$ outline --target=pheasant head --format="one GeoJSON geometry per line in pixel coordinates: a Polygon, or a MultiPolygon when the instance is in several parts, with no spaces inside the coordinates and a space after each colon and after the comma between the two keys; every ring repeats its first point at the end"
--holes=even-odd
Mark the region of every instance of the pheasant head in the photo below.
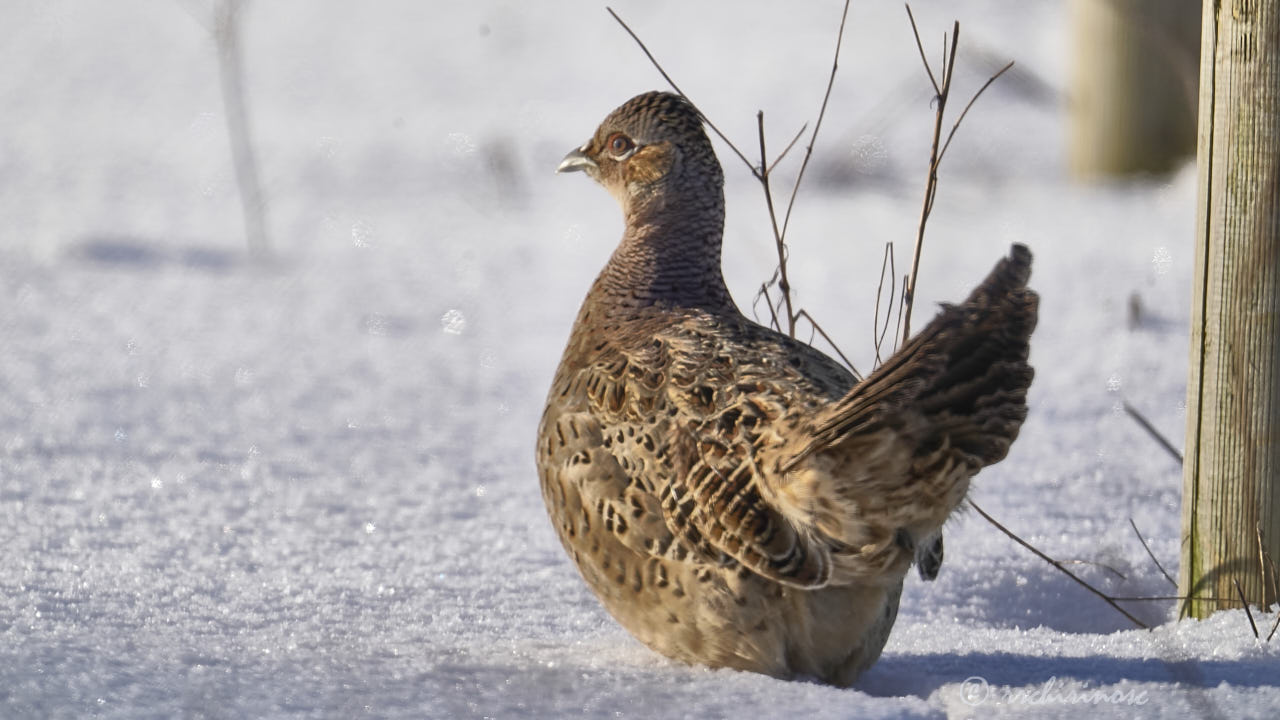
{"type": "Polygon", "coordinates": [[[620,203],[629,223],[634,219],[643,222],[656,213],[670,213],[685,210],[714,215],[723,214],[723,174],[702,126],[702,116],[683,96],[655,91],[636,96],[609,114],[601,123],[592,138],[580,147],[568,153],[558,167],[557,172],[584,171],[608,190],[620,203]],[[690,202],[698,204],[696,208],[672,207],[690,202]]]}

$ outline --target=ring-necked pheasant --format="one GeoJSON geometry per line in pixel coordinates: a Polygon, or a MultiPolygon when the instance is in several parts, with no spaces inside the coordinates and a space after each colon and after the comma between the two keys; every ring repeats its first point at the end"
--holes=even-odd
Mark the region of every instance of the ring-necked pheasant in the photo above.
{"type": "Polygon", "coordinates": [[[725,286],[720,265],[724,207],[722,172],[695,108],[679,95],[650,91],[612,111],[587,143],[567,154],[558,171],[584,171],[619,199],[627,222],[624,237],[586,296],[550,391],[539,430],[537,460],[544,499],[560,539],[587,582],[613,616],[646,645],[674,659],[789,677],[800,674],[847,686],[878,657],[895,620],[904,574],[965,496],[972,475],[1005,456],[1026,415],[1025,397],[1034,373],[1027,363],[1029,338],[1036,323],[1037,296],[1026,287],[1031,261],[1029,250],[1017,244],[962,304],[950,306],[861,382],[823,353],[742,317],[725,286]]]}

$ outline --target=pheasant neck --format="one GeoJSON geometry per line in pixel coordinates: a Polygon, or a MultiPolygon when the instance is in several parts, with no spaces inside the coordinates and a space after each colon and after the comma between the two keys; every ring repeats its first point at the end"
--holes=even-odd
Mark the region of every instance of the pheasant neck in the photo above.
{"type": "Polygon", "coordinates": [[[609,304],[620,311],[655,305],[706,309],[716,311],[736,308],[727,290],[721,268],[721,249],[723,233],[723,207],[721,203],[717,212],[706,212],[714,208],[701,208],[702,212],[690,213],[671,212],[670,206],[662,214],[629,214],[623,239],[597,280],[597,291],[610,300],[609,304]]]}

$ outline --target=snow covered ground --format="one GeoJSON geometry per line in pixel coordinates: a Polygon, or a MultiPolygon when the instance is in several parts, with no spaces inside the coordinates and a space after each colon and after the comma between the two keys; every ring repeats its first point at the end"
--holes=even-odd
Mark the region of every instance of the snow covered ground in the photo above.
{"type": "MultiPolygon", "coordinates": [[[[266,269],[246,261],[210,42],[193,3],[44,1],[0,4],[0,364],[0,718],[698,717],[794,715],[804,717],[1274,717],[1280,713],[1280,641],[1255,642],[1242,611],[1178,623],[1172,602],[1129,603],[1155,630],[1143,631],[969,512],[948,525],[946,565],[934,584],[909,579],[899,619],[882,659],[853,690],[675,665],[642,647],[609,619],[570,567],[545,517],[531,459],[535,421],[579,300],[621,230],[614,201],[582,177],[551,174],[562,153],[582,142],[609,109],[662,81],[600,6],[586,3],[357,3],[262,0],[247,11],[249,93],[279,261],[266,269]]],[[[1015,240],[1032,246],[1042,304],[1031,415],[1008,460],[979,476],[972,498],[1009,527],[1117,596],[1173,593],[1128,527],[1132,517],[1171,573],[1178,564],[1180,468],[1119,409],[1127,399],[1179,444],[1183,428],[1195,173],[1108,186],[1078,187],[1063,177],[1067,13],[1062,3],[917,2],[914,8],[926,39],[962,20],[960,95],[967,95],[1006,57],[1021,73],[993,87],[969,116],[946,162],[921,274],[922,305],[960,297],[1015,240]]],[[[792,222],[792,275],[801,300],[865,369],[871,354],[871,311],[884,241],[897,241],[900,268],[916,223],[931,114],[922,71],[899,3],[854,3],[836,88],[814,165],[792,222]]],[[[754,148],[754,112],[763,107],[776,149],[817,112],[834,40],[839,5],[620,3],[615,4],[689,93],[744,148],[754,148]]],[[[742,306],[774,265],[759,188],[720,144],[730,180],[726,275],[742,306]]]]}

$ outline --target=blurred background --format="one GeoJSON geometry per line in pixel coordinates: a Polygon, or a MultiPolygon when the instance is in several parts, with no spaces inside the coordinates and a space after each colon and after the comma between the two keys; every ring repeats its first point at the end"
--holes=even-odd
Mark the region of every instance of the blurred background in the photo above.
{"type": "MultiPolygon", "coordinates": [[[[444,198],[461,199],[479,213],[527,208],[532,190],[551,182],[545,169],[620,100],[663,81],[602,7],[586,2],[527,7],[519,3],[384,3],[364,8],[338,3],[233,0],[124,1],[103,7],[66,0],[6,3],[0,14],[15,34],[3,49],[0,202],[7,248],[46,258],[103,236],[235,252],[245,236],[227,120],[244,108],[273,250],[287,258],[362,234],[417,239],[456,216],[444,198]],[[231,94],[222,78],[239,74],[231,94]]],[[[953,171],[1006,179],[1067,170],[1082,178],[1175,169],[1193,153],[1199,10],[1196,1],[1072,0],[1008,9],[982,0],[964,3],[915,2],[931,61],[940,63],[942,35],[955,15],[964,19],[956,100],[966,102],[974,87],[1011,58],[1017,66],[990,91],[1012,102],[984,110],[957,146],[953,171]],[[1030,114],[1052,133],[1009,133],[1030,114]]],[[[825,84],[839,8],[820,4],[773,17],[755,5],[681,8],[660,2],[616,6],[703,109],[740,145],[754,148],[754,110],[763,109],[778,148],[801,126],[813,120],[825,84]]],[[[846,33],[845,52],[818,157],[817,183],[886,192],[915,192],[932,116],[920,106],[929,93],[901,5],[885,2],[855,5],[846,33]]]]}

